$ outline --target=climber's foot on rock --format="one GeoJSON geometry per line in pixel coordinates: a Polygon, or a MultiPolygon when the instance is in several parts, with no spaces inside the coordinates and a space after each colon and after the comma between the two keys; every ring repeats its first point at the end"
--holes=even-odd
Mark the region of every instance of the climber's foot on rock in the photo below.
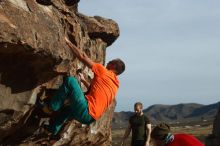
{"type": "Polygon", "coordinates": [[[43,133],[49,136],[48,138],[49,139],[44,142],[49,143],[49,145],[53,145],[55,143],[61,138],[59,134],[55,135],[54,135],[48,131],[49,127],[50,126],[46,124],[42,124],[41,128],[43,129],[43,133]]]}
{"type": "Polygon", "coordinates": [[[51,132],[50,134],[44,126],[44,124],[42,124],[36,132],[35,132],[33,137],[35,138],[32,138],[33,141],[41,143],[41,141],[49,141],[51,134],[51,132]]]}
{"type": "Polygon", "coordinates": [[[52,4],[51,0],[36,0],[39,4],[46,5],[51,5],[52,4]]]}
{"type": "Polygon", "coordinates": [[[50,143],[53,144],[55,143],[61,138],[60,135],[56,134],[58,135],[51,135],[50,138],[50,143]]]}
{"type": "Polygon", "coordinates": [[[42,110],[45,114],[52,115],[53,113],[53,112],[46,103],[42,108],[42,110]]]}

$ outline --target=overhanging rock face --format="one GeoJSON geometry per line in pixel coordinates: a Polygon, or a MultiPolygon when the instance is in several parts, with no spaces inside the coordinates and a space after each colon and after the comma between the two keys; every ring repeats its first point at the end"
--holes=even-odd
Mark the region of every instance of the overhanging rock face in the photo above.
{"type": "MultiPolygon", "coordinates": [[[[91,71],[76,59],[65,43],[64,37],[69,38],[74,45],[82,49],[93,61],[105,64],[105,59],[106,47],[110,45],[116,40],[119,35],[119,29],[117,24],[112,20],[96,16],[94,17],[89,17],[79,13],[77,9],[77,1],[73,1],[69,4],[67,0],[55,0],[48,6],[42,5],[33,0],[0,0],[0,136],[0,144],[10,144],[14,139],[14,145],[22,144],[34,144],[26,139],[34,131],[29,131],[22,126],[29,121],[36,101],[37,96],[39,92],[39,87],[43,85],[46,86],[46,90],[55,89],[62,83],[62,77],[68,74],[75,75],[77,68],[82,68],[85,75],[92,75],[91,71]],[[19,131],[22,129],[25,134],[17,138],[19,131]]],[[[114,109],[114,103],[99,121],[89,126],[83,126],[75,121],[68,124],[65,128],[64,137],[57,145],[109,145],[111,138],[110,123],[114,109]]],[[[35,122],[35,127],[38,123],[35,122]]]]}

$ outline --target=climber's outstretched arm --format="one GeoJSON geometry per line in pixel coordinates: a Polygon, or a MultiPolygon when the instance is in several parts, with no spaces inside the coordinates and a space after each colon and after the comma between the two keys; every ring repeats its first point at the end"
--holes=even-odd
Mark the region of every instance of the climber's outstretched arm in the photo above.
{"type": "Polygon", "coordinates": [[[65,37],[65,40],[67,44],[71,49],[71,50],[80,61],[81,61],[90,68],[92,67],[94,63],[86,54],[87,53],[85,53],[78,48],[76,47],[65,37]]]}

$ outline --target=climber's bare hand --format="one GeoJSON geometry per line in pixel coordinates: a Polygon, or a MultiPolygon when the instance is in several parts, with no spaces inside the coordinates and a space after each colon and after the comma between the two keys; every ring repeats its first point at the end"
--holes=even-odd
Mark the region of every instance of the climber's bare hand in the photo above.
{"type": "Polygon", "coordinates": [[[81,80],[85,80],[84,75],[81,73],[78,74],[81,80]]]}
{"type": "Polygon", "coordinates": [[[76,48],[66,36],[65,38],[64,38],[67,44],[70,48],[76,48]]]}
{"type": "Polygon", "coordinates": [[[64,38],[67,43],[71,43],[67,37],[64,37],[64,38]]]}

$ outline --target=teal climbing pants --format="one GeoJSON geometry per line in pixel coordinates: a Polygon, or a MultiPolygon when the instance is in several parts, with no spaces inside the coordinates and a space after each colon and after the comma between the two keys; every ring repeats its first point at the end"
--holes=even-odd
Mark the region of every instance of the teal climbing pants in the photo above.
{"type": "Polygon", "coordinates": [[[95,121],[89,114],[87,101],[75,77],[67,77],[66,78],[63,83],[55,94],[50,100],[49,104],[49,108],[53,110],[54,111],[58,111],[63,105],[65,100],[68,99],[71,103],[67,106],[63,107],[59,114],[52,121],[46,129],[54,135],[56,135],[60,130],[64,122],[70,119],[74,119],[84,124],[89,124],[95,121]]]}

